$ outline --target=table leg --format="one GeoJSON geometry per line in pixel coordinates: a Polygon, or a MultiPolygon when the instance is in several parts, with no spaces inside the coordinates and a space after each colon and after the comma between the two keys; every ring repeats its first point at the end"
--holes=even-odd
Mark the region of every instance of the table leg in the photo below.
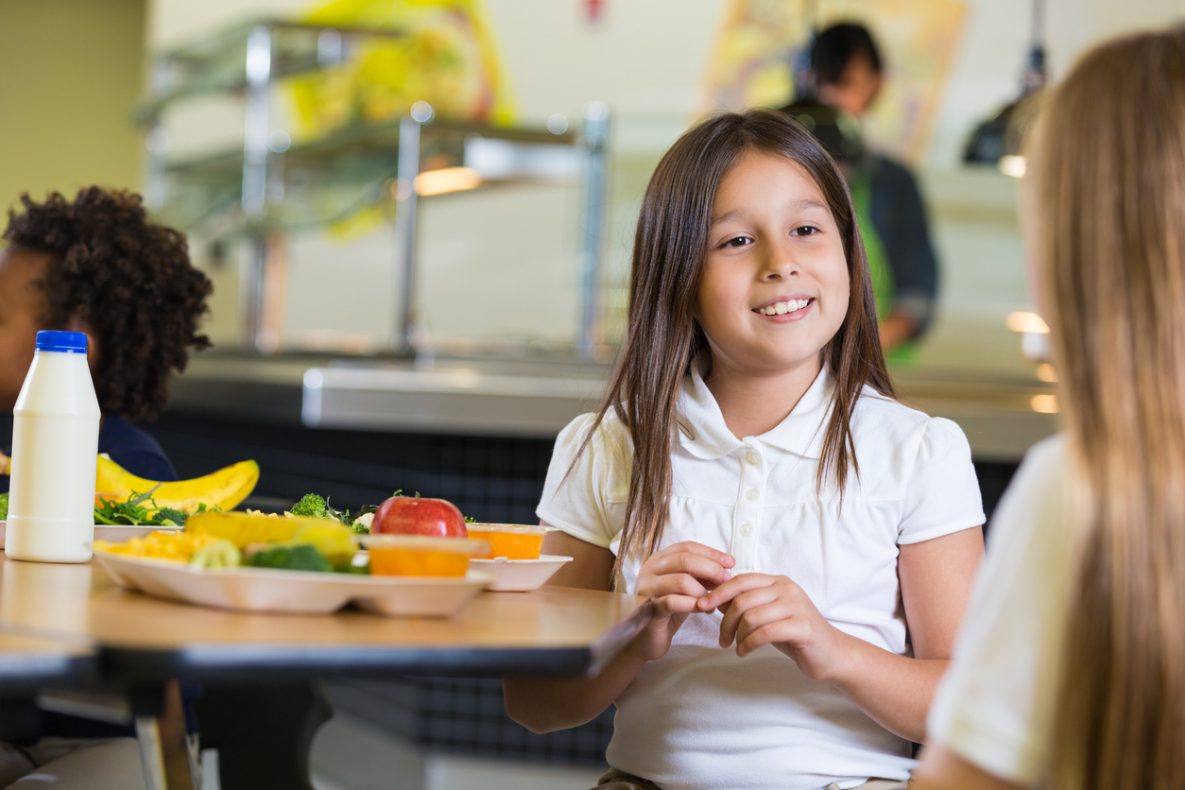
{"type": "Polygon", "coordinates": [[[180,693],[176,682],[171,681],[163,687],[133,689],[130,695],[131,706],[144,776],[146,790],[196,790],[200,784],[200,767],[195,758],[196,747],[184,731],[180,707],[180,693]]]}
{"type": "Polygon", "coordinates": [[[135,728],[144,775],[146,790],[167,790],[168,786],[165,774],[163,753],[158,722],[156,716],[135,716],[135,728]]]}

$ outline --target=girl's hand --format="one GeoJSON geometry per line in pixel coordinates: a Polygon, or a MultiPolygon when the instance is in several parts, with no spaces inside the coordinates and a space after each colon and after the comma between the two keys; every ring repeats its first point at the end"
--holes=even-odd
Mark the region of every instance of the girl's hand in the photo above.
{"type": "Polygon", "coordinates": [[[823,617],[805,592],[789,578],[756,573],[746,573],[729,580],[698,600],[699,611],[721,610],[724,614],[720,629],[720,647],[727,647],[735,641],[737,656],[743,656],[769,643],[794,660],[804,674],[815,680],[831,680],[839,674],[838,667],[845,654],[844,643],[849,637],[834,627],[823,617]]]}
{"type": "Polygon", "coordinates": [[[697,603],[703,596],[729,579],[729,569],[735,565],[735,559],[726,553],[692,541],[685,541],[667,547],[651,556],[643,563],[638,576],[637,593],[650,599],[654,607],[654,613],[647,627],[631,642],[630,649],[647,661],[660,658],[667,653],[676,632],[690,613],[707,610],[697,608],[697,603]]]}

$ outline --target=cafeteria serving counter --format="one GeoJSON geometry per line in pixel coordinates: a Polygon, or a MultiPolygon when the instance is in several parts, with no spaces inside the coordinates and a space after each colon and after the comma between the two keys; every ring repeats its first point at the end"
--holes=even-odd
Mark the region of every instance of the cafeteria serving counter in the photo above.
{"type": "MultiPolygon", "coordinates": [[[[596,408],[610,371],[609,365],[572,358],[537,355],[403,359],[392,357],[334,357],[326,355],[207,352],[196,356],[175,385],[169,409],[154,430],[184,476],[203,473],[240,458],[256,457],[264,471],[258,489],[261,506],[287,503],[309,490],[332,495],[340,507],[379,502],[395,488],[454,499],[464,512],[484,521],[532,521],[556,433],[576,415],[596,408]]],[[[910,364],[890,366],[899,399],[928,413],[956,420],[969,438],[988,513],[1027,449],[1056,429],[1053,388],[1021,352],[1020,338],[997,316],[949,316],[937,324],[910,364]]]]}
{"type": "MultiPolygon", "coordinates": [[[[309,368],[303,375],[302,419],[307,426],[372,430],[432,430],[540,436],[553,436],[572,418],[595,407],[605,383],[606,370],[585,370],[556,377],[514,373],[494,366],[453,365],[426,370],[406,369],[395,366],[334,366],[309,368]]],[[[1018,461],[1028,447],[1054,430],[1053,416],[1032,410],[1033,398],[1047,393],[1049,387],[1038,382],[986,380],[921,375],[906,371],[894,374],[901,400],[932,415],[947,417],[959,423],[968,435],[975,457],[1018,461]]]]}
{"type": "MultiPolygon", "coordinates": [[[[552,438],[573,417],[596,407],[610,368],[592,363],[498,359],[490,360],[447,359],[428,363],[406,360],[340,359],[312,356],[254,356],[209,354],[194,359],[188,372],[176,384],[170,410],[190,413],[297,422],[312,429],[336,429],[372,432],[411,432],[552,438]]],[[[1030,374],[964,369],[907,367],[892,369],[900,400],[928,413],[953,419],[965,430],[977,459],[1017,463],[1030,445],[1055,431],[1055,417],[1047,411],[1053,388],[1030,374]]]]}

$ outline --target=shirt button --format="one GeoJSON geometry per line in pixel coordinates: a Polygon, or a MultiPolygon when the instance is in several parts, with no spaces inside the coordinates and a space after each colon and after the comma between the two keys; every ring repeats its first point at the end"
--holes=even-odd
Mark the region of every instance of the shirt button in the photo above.
{"type": "Polygon", "coordinates": [[[753,451],[750,451],[746,454],[745,459],[748,464],[756,466],[759,462],[760,459],[757,453],[753,451]]]}
{"type": "Polygon", "coordinates": [[[759,490],[756,488],[751,488],[746,492],[746,496],[749,501],[753,501],[757,500],[760,494],[759,490]]]}
{"type": "Polygon", "coordinates": [[[740,528],[740,534],[745,537],[751,536],[753,529],[752,525],[748,523],[743,523],[740,528]]]}

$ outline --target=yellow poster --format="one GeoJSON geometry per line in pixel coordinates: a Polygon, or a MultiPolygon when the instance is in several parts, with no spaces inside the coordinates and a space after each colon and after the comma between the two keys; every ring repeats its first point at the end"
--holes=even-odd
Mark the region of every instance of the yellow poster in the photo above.
{"type": "Polygon", "coordinates": [[[388,121],[403,115],[417,100],[430,103],[438,116],[497,123],[512,121],[514,110],[513,100],[481,0],[331,0],[310,11],[303,20],[311,23],[404,30],[407,35],[387,41],[373,41],[360,45],[343,64],[293,81],[291,93],[298,136],[308,138],[352,124],[388,121]]]}
{"type": "Polygon", "coordinates": [[[967,9],[965,0],[829,0],[825,4],[803,0],[732,0],[718,38],[706,81],[704,111],[735,110],[757,106],[780,106],[792,100],[791,54],[807,41],[806,13],[808,5],[820,9],[816,24],[821,28],[840,21],[859,21],[869,27],[883,52],[888,80],[866,124],[866,133],[882,147],[908,159],[917,159],[924,149],[962,31],[967,9]]]}

